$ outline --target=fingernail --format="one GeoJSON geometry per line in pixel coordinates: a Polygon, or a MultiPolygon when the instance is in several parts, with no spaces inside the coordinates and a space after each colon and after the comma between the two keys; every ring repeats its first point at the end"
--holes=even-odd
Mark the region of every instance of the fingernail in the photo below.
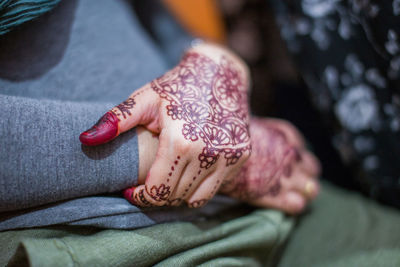
{"type": "Polygon", "coordinates": [[[82,133],[79,138],[82,143],[89,146],[93,146],[103,144],[110,141],[116,137],[118,132],[118,119],[115,114],[111,112],[107,112],[106,114],[102,116],[99,120],[93,127],[86,131],[82,133]]]}
{"type": "Polygon", "coordinates": [[[132,188],[125,189],[123,192],[123,194],[124,198],[128,200],[131,204],[136,205],[137,205],[136,201],[134,199],[134,194],[133,196],[135,188],[136,187],[130,187],[132,188]]]}

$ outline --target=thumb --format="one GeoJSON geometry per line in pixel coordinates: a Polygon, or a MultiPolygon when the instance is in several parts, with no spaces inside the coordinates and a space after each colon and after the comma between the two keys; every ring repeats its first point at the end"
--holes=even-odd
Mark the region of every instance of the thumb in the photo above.
{"type": "Polygon", "coordinates": [[[132,94],[129,98],[113,108],[103,115],[94,126],[82,133],[80,135],[79,139],[84,145],[93,146],[106,143],[112,140],[122,133],[138,125],[150,125],[153,131],[156,131],[158,127],[156,127],[154,122],[158,121],[158,115],[157,111],[159,96],[147,85],[132,94]]]}

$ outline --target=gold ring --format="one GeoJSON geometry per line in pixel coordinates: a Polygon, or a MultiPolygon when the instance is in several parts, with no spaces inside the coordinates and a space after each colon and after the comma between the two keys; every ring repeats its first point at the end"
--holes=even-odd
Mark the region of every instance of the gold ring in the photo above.
{"type": "Polygon", "coordinates": [[[314,195],[316,190],[316,186],[314,182],[310,181],[308,181],[305,186],[305,191],[306,195],[311,197],[312,196],[314,195]]]}

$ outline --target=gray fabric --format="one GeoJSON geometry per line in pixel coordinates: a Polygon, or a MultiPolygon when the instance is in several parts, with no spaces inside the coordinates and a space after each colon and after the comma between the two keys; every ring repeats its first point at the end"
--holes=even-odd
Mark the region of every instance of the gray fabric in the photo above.
{"type": "Polygon", "coordinates": [[[142,209],[132,205],[126,200],[117,195],[111,196],[97,196],[80,198],[36,208],[31,209],[27,211],[21,211],[9,212],[0,217],[0,231],[15,229],[29,228],[33,226],[38,226],[40,227],[60,224],[75,225],[87,225],[104,228],[127,229],[133,229],[156,224],[162,222],[181,220],[189,221],[192,220],[200,220],[212,215],[219,214],[225,210],[237,205],[238,202],[230,198],[222,196],[216,196],[210,204],[198,209],[193,209],[186,207],[157,207],[142,209]]]}
{"type": "Polygon", "coordinates": [[[9,95],[26,96],[37,98],[57,99],[75,101],[89,101],[118,103],[128,97],[131,92],[165,72],[166,66],[163,57],[155,45],[147,35],[137,20],[130,5],[121,0],[113,1],[102,0],[98,1],[83,0],[79,1],[71,1],[62,1],[56,8],[33,23],[29,23],[19,31],[14,31],[4,36],[0,41],[1,54],[0,61],[0,93],[9,95]]]}
{"type": "MultiPolygon", "coordinates": [[[[74,17],[64,11],[75,12],[75,18],[71,24],[70,36],[60,61],[36,79],[25,79],[30,76],[19,77],[18,81],[0,79],[0,113],[10,115],[1,120],[0,146],[3,151],[0,155],[1,184],[0,191],[0,211],[24,208],[76,197],[120,190],[136,182],[138,162],[137,157],[137,139],[134,132],[129,133],[110,144],[95,148],[82,147],[78,139],[80,133],[95,123],[104,112],[125,98],[135,89],[164,71],[163,62],[130,13],[129,6],[125,6],[124,2],[101,0],[94,5],[91,1],[78,1],[74,10],[70,1],[62,1],[58,7],[47,16],[25,28],[23,32],[10,32],[16,45],[12,48],[27,54],[43,53],[41,60],[52,60],[52,49],[58,49],[57,42],[66,41],[63,32],[43,34],[48,24],[55,24],[74,17]],[[53,34],[59,36],[55,42],[53,34]],[[43,45],[29,45],[38,42],[43,45]]],[[[25,61],[25,73],[34,68],[26,58],[13,58],[3,54],[3,60],[8,62],[8,71],[18,72],[19,60],[25,61]]]]}
{"type": "MultiPolygon", "coordinates": [[[[127,97],[132,91],[166,71],[166,64],[157,48],[138,23],[130,6],[125,1],[91,0],[63,1],[52,11],[35,21],[0,38],[0,113],[4,115],[0,123],[0,212],[0,229],[6,229],[68,223],[106,227],[127,228],[150,225],[163,220],[172,220],[168,217],[157,216],[157,210],[151,214],[159,219],[154,220],[135,207],[129,206],[125,200],[112,197],[84,197],[92,195],[118,191],[136,183],[138,168],[136,131],[127,132],[109,144],[93,148],[81,146],[78,137],[81,132],[91,126],[104,112],[127,97]],[[17,212],[7,212],[79,197],[83,198],[17,212]]],[[[189,218],[186,212],[177,210],[174,218],[189,218]]]]}
{"type": "Polygon", "coordinates": [[[138,165],[137,140],[134,130],[112,142],[99,148],[90,148],[81,146],[78,137],[81,130],[91,123],[111,105],[88,103],[79,103],[51,100],[38,100],[20,97],[0,95],[0,114],[12,114],[12,116],[7,116],[1,121],[0,134],[0,146],[3,151],[0,155],[0,211],[4,211],[25,208],[76,197],[120,190],[136,182],[138,165]]]}

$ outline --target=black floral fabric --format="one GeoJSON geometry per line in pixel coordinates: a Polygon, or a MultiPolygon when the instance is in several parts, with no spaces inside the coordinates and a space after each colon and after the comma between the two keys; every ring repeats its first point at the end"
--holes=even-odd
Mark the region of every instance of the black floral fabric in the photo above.
{"type": "Polygon", "coordinates": [[[361,189],[370,196],[394,205],[400,208],[400,0],[274,0],[273,5],[276,12],[277,23],[289,50],[294,56],[302,76],[311,91],[313,101],[324,116],[324,120],[334,133],[332,141],[343,159],[355,172],[354,178],[361,189]]]}

